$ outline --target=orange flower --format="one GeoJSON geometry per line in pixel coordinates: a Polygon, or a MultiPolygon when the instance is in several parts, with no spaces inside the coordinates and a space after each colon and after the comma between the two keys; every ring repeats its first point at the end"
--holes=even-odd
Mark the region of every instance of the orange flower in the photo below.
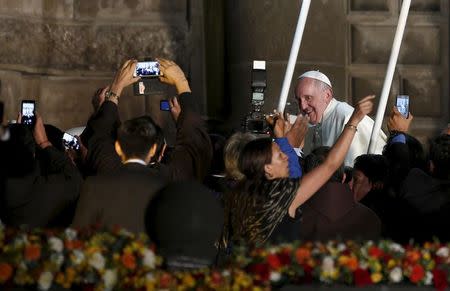
{"type": "Polygon", "coordinates": [[[302,264],[308,260],[310,258],[311,254],[309,249],[300,247],[295,252],[295,256],[298,264],[302,264]]]}
{"type": "Polygon", "coordinates": [[[39,245],[31,244],[25,247],[24,255],[25,259],[30,260],[28,261],[38,260],[40,257],[41,253],[41,249],[39,245]]]}
{"type": "Polygon", "coordinates": [[[416,263],[420,258],[420,253],[417,251],[408,251],[406,255],[407,258],[409,262],[414,263],[416,263]]]}
{"type": "Polygon", "coordinates": [[[4,283],[4,282],[8,281],[8,279],[12,276],[13,270],[13,269],[9,264],[5,263],[0,263],[0,283],[4,283]]]}
{"type": "Polygon", "coordinates": [[[136,260],[132,253],[124,253],[121,258],[121,261],[123,265],[127,268],[131,270],[134,270],[136,267],[136,260]]]}
{"type": "Polygon", "coordinates": [[[347,256],[340,256],[338,260],[339,264],[348,268],[349,270],[354,271],[358,268],[358,262],[356,257],[352,256],[351,257],[347,256]]]}

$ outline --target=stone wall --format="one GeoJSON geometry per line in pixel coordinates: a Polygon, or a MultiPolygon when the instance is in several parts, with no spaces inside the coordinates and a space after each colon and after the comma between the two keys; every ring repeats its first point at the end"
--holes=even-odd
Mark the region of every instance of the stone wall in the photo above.
{"type": "MultiPolygon", "coordinates": [[[[197,13],[190,13],[191,9],[201,12],[199,1],[129,0],[4,0],[0,0],[0,83],[0,99],[5,102],[7,119],[14,119],[19,109],[21,99],[36,99],[38,111],[42,114],[46,122],[51,123],[63,129],[84,125],[91,111],[90,98],[97,88],[108,84],[112,78],[115,71],[126,58],[155,57],[162,57],[175,60],[193,80],[193,86],[199,94],[199,103],[205,104],[203,91],[202,66],[190,66],[198,62],[203,50],[193,48],[202,47],[202,30],[197,28],[203,24],[197,13]]],[[[131,90],[126,91],[121,100],[120,110],[124,119],[150,112],[164,123],[169,117],[159,112],[159,99],[174,93],[156,82],[151,95],[146,97],[132,96],[131,90]]]]}

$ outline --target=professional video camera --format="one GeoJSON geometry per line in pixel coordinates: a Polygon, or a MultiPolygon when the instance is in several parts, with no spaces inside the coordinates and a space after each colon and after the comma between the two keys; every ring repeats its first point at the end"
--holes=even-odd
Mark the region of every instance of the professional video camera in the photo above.
{"type": "Polygon", "coordinates": [[[269,131],[269,127],[262,110],[264,103],[264,91],[266,87],[266,61],[253,61],[252,78],[251,84],[252,92],[251,106],[251,110],[245,119],[244,125],[244,130],[248,132],[260,134],[267,134],[269,131]]]}

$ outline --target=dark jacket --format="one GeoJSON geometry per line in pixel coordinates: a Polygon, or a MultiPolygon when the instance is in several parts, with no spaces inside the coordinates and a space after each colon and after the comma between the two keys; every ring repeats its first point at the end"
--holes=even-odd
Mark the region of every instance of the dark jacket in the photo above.
{"type": "Polygon", "coordinates": [[[78,170],[65,153],[58,150],[51,146],[39,151],[39,160],[35,162],[33,170],[25,176],[21,177],[5,177],[4,184],[4,192],[1,198],[1,219],[7,225],[11,226],[28,225],[32,227],[67,227],[71,222],[82,183],[82,178],[78,170]]]}
{"type": "Polygon", "coordinates": [[[302,240],[326,240],[338,238],[347,239],[378,239],[381,233],[381,222],[377,215],[371,210],[363,205],[354,201],[353,194],[347,184],[343,184],[336,182],[328,182],[302,206],[303,214],[301,226],[299,230],[302,240]]]}
{"type": "Polygon", "coordinates": [[[134,163],[129,163],[121,166],[116,172],[109,175],[102,175],[87,178],[83,186],[73,222],[73,227],[84,227],[97,224],[110,228],[116,226],[120,226],[132,232],[145,232],[144,220],[145,216],[145,210],[149,202],[160,189],[165,185],[165,181],[152,169],[140,164],[134,163]]]}

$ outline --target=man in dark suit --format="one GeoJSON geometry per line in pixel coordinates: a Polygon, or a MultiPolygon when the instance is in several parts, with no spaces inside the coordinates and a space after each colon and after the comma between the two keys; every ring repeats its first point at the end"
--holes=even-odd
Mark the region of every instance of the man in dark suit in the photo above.
{"type": "Polygon", "coordinates": [[[156,150],[157,129],[151,117],[143,116],[126,121],[119,129],[115,146],[117,152],[124,164],[114,173],[90,177],[85,181],[77,208],[73,223],[74,227],[81,227],[99,223],[108,227],[119,225],[131,231],[136,232],[144,231],[144,215],[146,206],[152,198],[164,185],[164,181],[154,170],[147,167],[156,150]]]}
{"type": "Polygon", "coordinates": [[[3,172],[3,186],[0,190],[0,218],[6,225],[13,226],[27,225],[33,227],[67,227],[71,222],[81,186],[82,179],[77,169],[65,152],[57,149],[48,139],[41,117],[37,116],[33,132],[26,126],[21,124],[13,124],[9,126],[9,140],[1,142],[0,172],[3,172]]]}
{"type": "Polygon", "coordinates": [[[156,151],[160,132],[157,126],[150,117],[145,116],[130,120],[121,125],[116,135],[116,128],[120,122],[117,107],[122,89],[140,79],[132,76],[137,62],[131,60],[126,62],[119,72],[106,95],[106,99],[94,117],[90,119],[88,126],[93,134],[89,139],[88,160],[93,170],[98,176],[87,178],[77,208],[73,224],[77,227],[82,227],[97,223],[110,227],[118,224],[134,232],[144,231],[144,210],[150,200],[167,182],[175,177],[180,179],[198,177],[203,176],[207,168],[204,164],[208,162],[208,148],[210,144],[207,134],[202,131],[200,118],[187,107],[183,107],[184,99],[191,99],[189,85],[182,71],[175,63],[164,60],[160,61],[162,71],[164,76],[161,81],[175,86],[179,96],[171,100],[171,112],[177,122],[177,136],[176,145],[171,157],[170,170],[164,170],[147,167],[156,151]]]}

